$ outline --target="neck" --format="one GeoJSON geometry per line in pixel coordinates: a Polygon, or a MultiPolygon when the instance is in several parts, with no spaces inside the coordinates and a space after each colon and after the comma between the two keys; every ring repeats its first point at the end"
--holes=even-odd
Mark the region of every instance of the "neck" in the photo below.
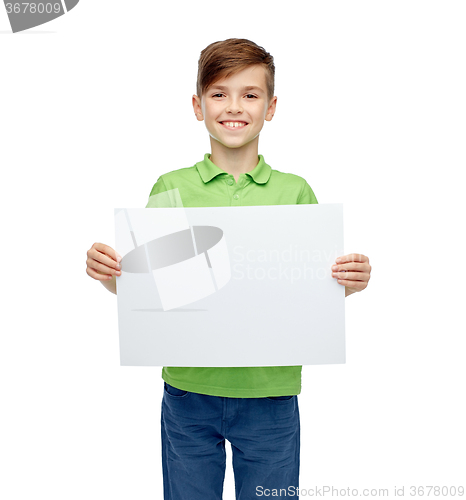
{"type": "Polygon", "coordinates": [[[258,151],[258,142],[254,141],[240,148],[227,148],[211,137],[211,141],[212,153],[210,159],[217,167],[234,176],[235,180],[237,181],[240,175],[244,173],[249,172],[255,168],[259,162],[258,151]]]}

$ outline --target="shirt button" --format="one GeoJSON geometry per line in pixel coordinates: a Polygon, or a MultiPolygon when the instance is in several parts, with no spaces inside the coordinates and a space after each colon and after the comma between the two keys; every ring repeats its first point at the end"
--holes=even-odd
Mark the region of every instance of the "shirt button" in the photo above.
{"type": "Polygon", "coordinates": [[[236,200],[239,199],[239,195],[237,194],[236,194],[232,197],[236,200]]]}
{"type": "Polygon", "coordinates": [[[228,179],[227,182],[227,184],[231,186],[233,184],[233,180],[232,179],[228,179]]]}

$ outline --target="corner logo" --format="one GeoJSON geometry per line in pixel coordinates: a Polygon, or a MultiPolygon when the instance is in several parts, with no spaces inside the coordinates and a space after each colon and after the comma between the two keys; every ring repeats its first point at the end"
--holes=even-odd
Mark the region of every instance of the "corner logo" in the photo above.
{"type": "Polygon", "coordinates": [[[4,0],[6,10],[13,33],[23,31],[48,22],[63,15],[72,9],[78,4],[79,0],[49,0],[24,2],[4,0]]]}

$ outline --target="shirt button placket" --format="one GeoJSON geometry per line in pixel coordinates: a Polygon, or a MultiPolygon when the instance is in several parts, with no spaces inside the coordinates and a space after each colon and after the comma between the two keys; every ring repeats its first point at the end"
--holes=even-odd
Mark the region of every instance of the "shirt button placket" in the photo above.
{"type": "Polygon", "coordinates": [[[237,183],[235,193],[233,196],[233,201],[234,199],[235,204],[240,204],[239,199],[240,201],[240,195],[239,193],[243,185],[243,179],[241,178],[239,178],[237,183]]]}
{"type": "MultiPolygon", "coordinates": [[[[232,185],[236,182],[231,178],[229,178],[226,180],[226,184],[229,186],[234,186],[232,185]]],[[[234,192],[233,197],[233,202],[235,202],[239,199],[239,195],[234,192]]],[[[236,187],[232,188],[235,190],[236,190],[236,187]]]]}

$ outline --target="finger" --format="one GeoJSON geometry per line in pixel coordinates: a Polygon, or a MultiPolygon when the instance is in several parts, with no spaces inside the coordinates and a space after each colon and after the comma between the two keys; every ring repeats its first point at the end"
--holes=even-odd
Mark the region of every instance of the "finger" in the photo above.
{"type": "Polygon", "coordinates": [[[117,262],[120,262],[122,258],[118,252],[117,252],[111,247],[102,243],[94,243],[93,248],[99,252],[107,255],[117,262]]]}
{"type": "Polygon", "coordinates": [[[364,262],[369,263],[369,261],[368,257],[362,254],[361,254],[354,253],[343,256],[337,258],[336,261],[337,264],[349,262],[364,262]]]}
{"type": "Polygon", "coordinates": [[[344,264],[340,264],[332,266],[332,271],[337,272],[344,270],[348,271],[348,270],[352,271],[365,272],[370,273],[371,269],[370,265],[366,263],[354,262],[344,264]]]}
{"type": "Polygon", "coordinates": [[[113,278],[113,275],[101,274],[97,272],[91,268],[88,267],[86,270],[87,274],[93,278],[101,281],[105,280],[109,280],[113,278]]]}
{"type": "MultiPolygon", "coordinates": [[[[109,275],[121,275],[121,271],[119,269],[112,267],[110,267],[97,261],[92,259],[88,259],[86,262],[88,267],[102,274],[109,275]]],[[[118,266],[117,262],[115,265],[118,266]]]]}
{"type": "Polygon", "coordinates": [[[342,280],[348,281],[346,280],[361,281],[366,282],[369,280],[369,276],[367,273],[357,272],[337,272],[332,274],[332,277],[336,277],[342,280]]]}
{"type": "MultiPolygon", "coordinates": [[[[110,268],[115,269],[120,269],[121,266],[117,260],[106,254],[101,252],[96,248],[90,248],[92,249],[88,252],[88,256],[90,259],[103,264],[110,268]]],[[[108,248],[113,251],[109,246],[108,248]]],[[[95,266],[90,266],[93,267],[95,266]]]]}

